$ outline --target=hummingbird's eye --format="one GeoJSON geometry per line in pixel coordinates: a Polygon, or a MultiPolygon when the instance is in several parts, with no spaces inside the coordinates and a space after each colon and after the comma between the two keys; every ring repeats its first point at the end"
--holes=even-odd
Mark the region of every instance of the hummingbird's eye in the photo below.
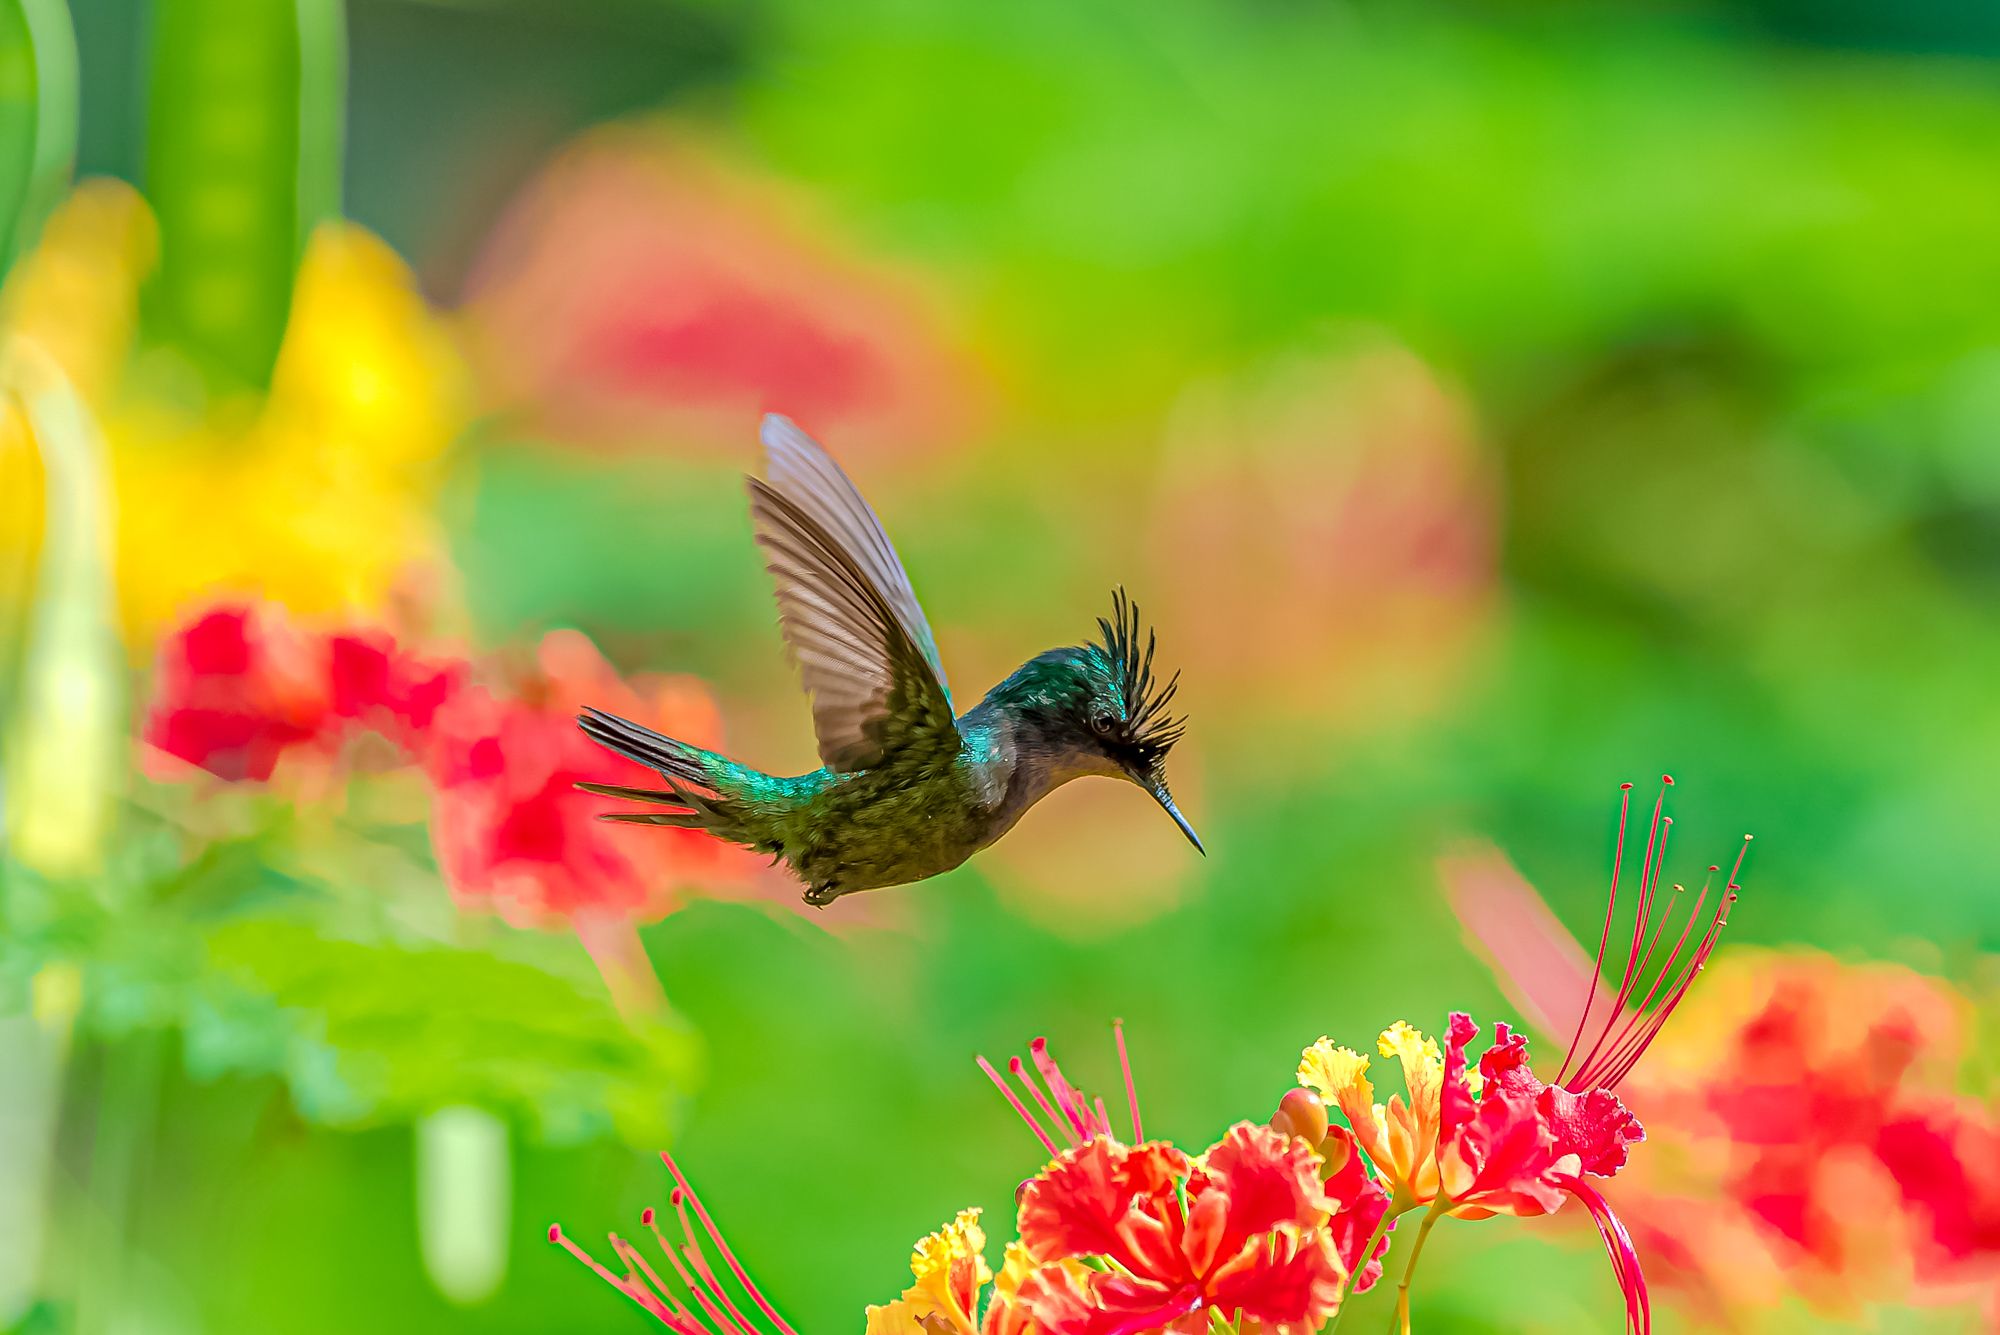
{"type": "Polygon", "coordinates": [[[1116,723],[1114,716],[1107,712],[1100,711],[1093,714],[1089,722],[1094,732],[1101,736],[1109,736],[1114,730],[1116,723]]]}

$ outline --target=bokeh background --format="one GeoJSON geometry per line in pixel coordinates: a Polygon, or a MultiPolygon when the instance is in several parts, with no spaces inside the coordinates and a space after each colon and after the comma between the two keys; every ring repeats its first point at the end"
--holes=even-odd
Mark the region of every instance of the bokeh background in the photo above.
{"type": "MultiPolygon", "coordinates": [[[[1305,1043],[1511,1008],[1441,894],[1437,854],[1470,838],[1500,847],[1581,937],[1600,913],[1619,784],[1672,771],[1680,873],[1757,839],[1711,996],[1659,1049],[1654,1177],[1614,1185],[1670,1328],[1966,1330],[2000,1318],[2000,1159],[1991,1038],[2000,1008],[2000,691],[2000,11],[1976,0],[1527,4],[511,0],[5,0],[0,99],[8,232],[0,533],[7,851],[0,927],[0,1328],[28,1332],[637,1331],[646,1319],[541,1239],[551,1220],[592,1239],[666,1196],[654,1149],[671,1145],[779,1305],[805,1330],[850,1329],[904,1286],[908,1244],[969,1203],[1003,1227],[1036,1148],[972,1065],[1046,1033],[1075,1075],[1110,1083],[1110,1019],[1125,1019],[1150,1127],[1195,1145],[1274,1106],[1305,1043]],[[619,701],[783,773],[816,763],[741,497],[763,410],[786,411],[832,447],[882,513],[925,601],[962,703],[1035,650],[1087,636],[1122,582],[1154,621],[1193,722],[1172,771],[1211,856],[1198,860],[1141,792],[1095,779],[1059,792],[994,849],[938,881],[807,911],[781,878],[683,841],[589,826],[566,710],[619,701]],[[1919,1190],[1880,1128],[1951,1125],[1956,1185],[1919,1190]],[[404,693],[354,704],[343,652],[404,693]],[[1763,1005],[1795,1022],[1777,1039],[1740,1036],[1763,1005]]],[[[1416,1290],[1420,1330],[1608,1330],[1619,1296],[1585,1220],[1441,1229],[1416,1290]]]]}

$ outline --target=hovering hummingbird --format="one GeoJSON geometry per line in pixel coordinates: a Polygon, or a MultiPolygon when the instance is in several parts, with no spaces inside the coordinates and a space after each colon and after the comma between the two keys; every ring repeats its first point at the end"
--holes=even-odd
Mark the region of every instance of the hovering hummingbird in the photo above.
{"type": "Polygon", "coordinates": [[[675,808],[604,813],[602,820],[700,829],[784,861],[805,884],[804,901],[822,907],[845,894],[921,880],[951,869],[1005,834],[1029,807],[1061,784],[1088,774],[1121,777],[1150,792],[1199,852],[1202,843],[1174,803],[1165,776],[1166,755],[1183,734],[1186,719],[1166,716],[1179,673],[1156,690],[1152,672],[1154,635],[1142,636],[1138,608],[1119,590],[1100,642],[1049,650],[1024,663],[963,716],[955,716],[935,641],[898,558],[876,515],[827,452],[785,417],[770,415],[761,424],[769,478],[748,478],[755,535],[775,579],[781,629],[810,696],[822,769],[790,778],[768,774],[600,710],[587,709],[578,720],[591,739],[663,776],[661,790],[589,783],[577,786],[595,794],[675,808]]]}

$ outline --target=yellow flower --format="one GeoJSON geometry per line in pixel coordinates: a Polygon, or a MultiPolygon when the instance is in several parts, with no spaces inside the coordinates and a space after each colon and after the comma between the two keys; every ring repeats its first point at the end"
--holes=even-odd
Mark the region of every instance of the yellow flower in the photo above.
{"type": "MultiPolygon", "coordinates": [[[[1389,1185],[1400,1206],[1428,1202],[1438,1193],[1437,1146],[1443,1076],[1442,1052],[1435,1041],[1402,1020],[1380,1033],[1377,1046],[1381,1056],[1399,1058],[1408,1095],[1392,1094],[1386,1105],[1375,1102],[1373,1086],[1367,1077],[1370,1059],[1323,1037],[1302,1052],[1296,1079],[1345,1115],[1360,1145],[1389,1185]]],[[[1478,1076],[1468,1073],[1468,1083],[1476,1092],[1478,1076]]]]}
{"type": "MultiPolygon", "coordinates": [[[[379,613],[410,579],[442,566],[442,541],[430,514],[437,462],[470,417],[469,385],[451,333],[425,304],[402,260],[368,231],[348,223],[324,224],[307,244],[268,395],[211,397],[168,349],[132,356],[137,297],[158,249],[152,218],[137,193],[115,182],[89,182],[79,188],[51,217],[40,244],[8,283],[4,316],[8,331],[39,346],[57,363],[104,427],[117,520],[115,568],[120,611],[129,641],[143,653],[161,627],[193,602],[224,595],[269,597],[306,613],[379,613]]],[[[28,520],[0,511],[0,554],[32,544],[28,520]]]]}
{"type": "Polygon", "coordinates": [[[994,1277],[983,1255],[986,1238],[980,1221],[981,1211],[975,1208],[961,1211],[951,1223],[917,1242],[910,1261],[914,1282],[896,1302],[867,1308],[867,1335],[937,1335],[941,1330],[969,1335],[978,1328],[977,1316],[980,1292],[994,1277]]]}

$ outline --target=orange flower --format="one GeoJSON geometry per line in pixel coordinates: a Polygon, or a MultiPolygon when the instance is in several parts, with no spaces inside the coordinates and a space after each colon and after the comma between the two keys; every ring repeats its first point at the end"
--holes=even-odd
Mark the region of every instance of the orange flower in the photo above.
{"type": "Polygon", "coordinates": [[[1059,1335],[1111,1335],[1163,1329],[1206,1330],[1210,1310],[1297,1335],[1317,1330],[1338,1308],[1347,1272],[1325,1224],[1345,1204],[1325,1194],[1319,1155],[1299,1138],[1240,1122],[1196,1162],[1170,1145],[1154,1143],[1129,1148],[1103,1135],[1065,1153],[1023,1188],[1019,1235],[1030,1259],[1045,1267],[1024,1279],[1019,1299],[1036,1322],[1059,1335]],[[1108,1268],[1076,1272],[1050,1263],[1087,1258],[1108,1263],[1108,1268]]]}

